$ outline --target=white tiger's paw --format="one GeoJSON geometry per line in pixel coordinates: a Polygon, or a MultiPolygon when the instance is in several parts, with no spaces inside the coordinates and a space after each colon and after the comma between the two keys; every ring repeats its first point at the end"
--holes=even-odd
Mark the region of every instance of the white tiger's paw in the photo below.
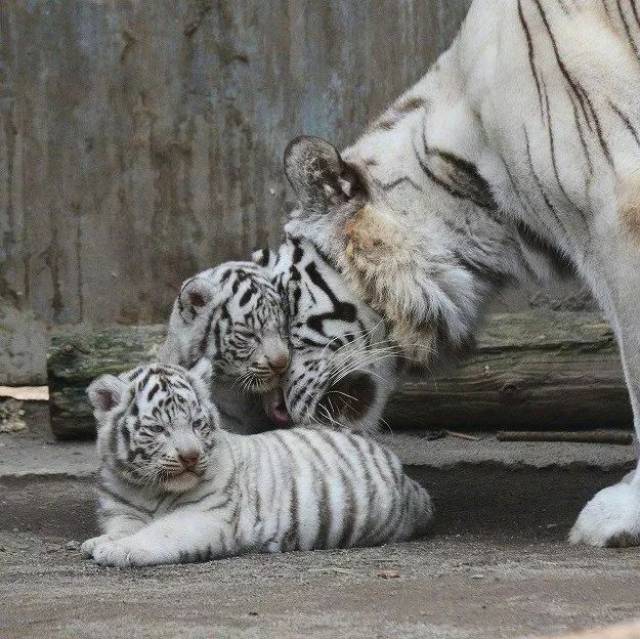
{"type": "Polygon", "coordinates": [[[133,566],[144,566],[153,565],[160,562],[147,550],[135,544],[128,543],[126,539],[117,541],[105,541],[97,545],[93,552],[93,558],[95,562],[102,566],[112,566],[122,568],[133,566]]]}
{"type": "Polygon", "coordinates": [[[584,507],[570,533],[569,540],[572,544],[583,543],[599,547],[623,547],[640,545],[640,488],[637,484],[619,483],[599,491],[584,507]]]}
{"type": "Polygon", "coordinates": [[[95,548],[99,545],[106,542],[112,541],[114,539],[109,535],[105,534],[86,540],[81,546],[80,550],[83,558],[92,558],[95,548]]]}

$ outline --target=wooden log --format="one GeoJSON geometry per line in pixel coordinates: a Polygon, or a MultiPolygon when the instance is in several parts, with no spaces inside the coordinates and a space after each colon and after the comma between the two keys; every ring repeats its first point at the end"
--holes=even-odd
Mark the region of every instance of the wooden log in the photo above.
{"type": "Polygon", "coordinates": [[[599,443],[625,445],[629,445],[633,444],[633,434],[628,430],[624,431],[620,430],[602,430],[560,431],[501,431],[497,433],[497,440],[507,442],[561,442],[584,443],[599,443]]]}
{"type": "MultiPolygon", "coordinates": [[[[605,320],[592,313],[493,314],[479,334],[476,351],[467,360],[435,375],[414,375],[404,381],[385,412],[385,420],[394,428],[466,430],[474,428],[488,430],[599,428],[627,427],[632,419],[615,340],[605,320]]],[[[54,434],[61,439],[92,436],[95,430],[84,391],[91,379],[100,374],[121,372],[141,362],[151,360],[164,337],[164,326],[119,327],[94,330],[84,327],[60,328],[53,333],[48,361],[51,424],[54,434]]]]}
{"type": "Polygon", "coordinates": [[[123,326],[96,329],[86,326],[60,327],[52,333],[47,365],[49,389],[50,424],[54,435],[59,439],[89,438],[95,436],[95,427],[91,409],[86,396],[86,388],[92,379],[102,374],[117,374],[142,362],[153,360],[165,336],[165,328],[162,324],[135,327],[123,326]]]}
{"type": "Polygon", "coordinates": [[[406,380],[386,410],[386,418],[392,426],[415,429],[442,428],[450,430],[478,429],[483,430],[509,429],[552,430],[579,428],[623,428],[632,424],[632,415],[615,339],[607,323],[595,313],[541,313],[497,314],[490,317],[479,335],[475,352],[459,365],[429,377],[414,376],[406,380]]]}

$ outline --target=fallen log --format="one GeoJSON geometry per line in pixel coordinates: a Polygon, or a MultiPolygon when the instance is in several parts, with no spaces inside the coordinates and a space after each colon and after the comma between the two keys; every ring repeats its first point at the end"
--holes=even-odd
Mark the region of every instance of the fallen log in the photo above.
{"type": "MultiPolygon", "coordinates": [[[[530,430],[625,427],[633,422],[615,340],[606,322],[593,313],[551,313],[493,314],[479,335],[475,352],[463,362],[435,375],[414,375],[406,379],[390,403],[385,415],[386,422],[393,428],[465,430],[526,429],[530,430]]],[[[93,328],[82,327],[59,328],[53,333],[48,360],[51,424],[54,434],[61,439],[92,436],[95,429],[84,391],[92,378],[104,373],[116,373],[153,358],[164,337],[164,326],[93,328]]]]}
{"type": "Polygon", "coordinates": [[[540,313],[497,314],[490,317],[479,335],[475,353],[458,365],[428,377],[415,376],[406,380],[387,408],[387,419],[393,426],[416,429],[440,428],[450,430],[550,430],[592,428],[623,428],[632,424],[632,415],[615,339],[607,323],[597,313],[549,312],[540,313]]]}
{"type": "Polygon", "coordinates": [[[497,433],[496,437],[498,441],[507,442],[561,442],[584,443],[599,443],[623,445],[633,445],[633,435],[631,431],[613,430],[607,430],[601,429],[599,430],[563,431],[501,431],[497,433]]]}
{"type": "Polygon", "coordinates": [[[91,409],[86,396],[86,387],[96,377],[103,374],[116,374],[133,367],[139,363],[153,360],[165,336],[165,327],[161,325],[122,326],[97,329],[86,326],[60,327],[52,332],[51,343],[47,359],[49,394],[50,426],[57,439],[79,439],[95,436],[95,427],[91,409]]]}

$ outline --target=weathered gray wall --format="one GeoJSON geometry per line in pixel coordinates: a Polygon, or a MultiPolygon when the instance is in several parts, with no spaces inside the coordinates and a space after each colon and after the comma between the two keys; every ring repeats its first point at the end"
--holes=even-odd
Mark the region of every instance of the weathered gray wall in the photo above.
{"type": "Polygon", "coordinates": [[[450,41],[466,11],[469,0],[206,0],[113,1],[67,0],[16,0],[0,3],[0,295],[33,309],[41,319],[58,323],[162,320],[181,278],[219,260],[246,255],[254,246],[277,240],[286,194],[280,158],[288,139],[301,132],[324,135],[346,145],[381,108],[418,77],[450,41]]]}
{"type": "MultiPolygon", "coordinates": [[[[375,114],[417,78],[450,42],[471,0],[0,0],[0,298],[50,323],[163,321],[181,279],[220,260],[247,255],[255,246],[278,241],[287,194],[280,158],[288,139],[302,132],[326,136],[341,145],[349,143],[375,114]]],[[[523,305],[508,294],[502,306],[523,305]]]]}

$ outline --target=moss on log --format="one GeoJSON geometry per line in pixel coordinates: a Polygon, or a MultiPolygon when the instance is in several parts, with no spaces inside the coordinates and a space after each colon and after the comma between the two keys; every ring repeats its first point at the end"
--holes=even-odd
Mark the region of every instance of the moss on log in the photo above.
{"type": "MultiPolygon", "coordinates": [[[[525,313],[491,315],[478,337],[477,348],[466,360],[435,375],[414,375],[406,379],[388,407],[385,418],[392,428],[505,429],[619,428],[631,424],[631,413],[615,340],[606,322],[596,315],[589,313],[525,313]]],[[[48,362],[52,432],[60,439],[94,436],[94,424],[84,391],[92,378],[104,373],[118,373],[144,361],[151,361],[164,336],[164,326],[119,327],[94,330],[76,327],[57,330],[52,336],[48,362]]]]}
{"type": "Polygon", "coordinates": [[[97,376],[108,373],[117,374],[140,363],[153,360],[165,336],[165,328],[162,324],[136,327],[123,326],[95,329],[85,326],[62,327],[52,333],[47,362],[51,430],[58,439],[69,439],[93,437],[96,433],[91,409],[86,396],[86,387],[97,376]]]}

